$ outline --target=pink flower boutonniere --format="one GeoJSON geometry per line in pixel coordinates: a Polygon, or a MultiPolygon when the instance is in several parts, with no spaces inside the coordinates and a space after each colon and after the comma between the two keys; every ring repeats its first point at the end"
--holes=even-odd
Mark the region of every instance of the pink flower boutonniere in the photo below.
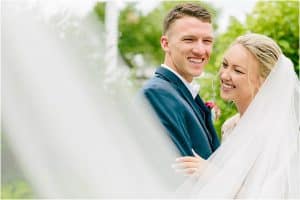
{"type": "Polygon", "coordinates": [[[219,118],[221,114],[221,112],[219,108],[215,102],[209,101],[204,103],[206,104],[205,105],[211,110],[212,118],[213,121],[219,119],[219,118]]]}
{"type": "Polygon", "coordinates": [[[214,108],[216,105],[214,102],[210,101],[209,101],[204,104],[210,109],[214,108]]]}

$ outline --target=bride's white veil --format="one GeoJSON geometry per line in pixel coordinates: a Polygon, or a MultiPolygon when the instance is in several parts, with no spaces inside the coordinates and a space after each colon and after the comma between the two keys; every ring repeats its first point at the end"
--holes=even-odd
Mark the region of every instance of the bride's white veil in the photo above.
{"type": "MultiPolygon", "coordinates": [[[[36,194],[32,197],[53,198],[148,197],[161,197],[166,195],[174,189],[179,182],[170,166],[177,155],[173,145],[153,116],[147,110],[145,105],[134,106],[138,103],[133,100],[134,94],[123,91],[124,83],[109,86],[109,91],[104,90],[103,61],[103,34],[94,28],[102,25],[92,16],[86,21],[81,21],[89,16],[83,16],[79,18],[64,10],[62,16],[50,15],[43,17],[41,11],[46,1],[35,1],[40,4],[29,4],[24,1],[1,1],[2,11],[1,53],[2,77],[2,131],[3,137],[14,154],[19,165],[36,194]],[[98,70],[90,69],[98,65],[98,70]],[[95,63],[90,67],[94,58],[95,63]]],[[[47,11],[56,13],[52,6],[47,11]]]]}
{"type": "MultiPolygon", "coordinates": [[[[26,177],[32,185],[37,197],[53,198],[124,197],[162,197],[171,193],[180,184],[180,175],[172,173],[171,164],[177,155],[173,145],[163,132],[159,124],[143,106],[135,107],[128,101],[129,97],[123,94],[122,90],[117,90],[117,94],[106,93],[101,82],[90,82],[85,70],[87,57],[83,58],[81,53],[73,55],[75,46],[58,39],[60,35],[47,23],[35,16],[32,10],[15,10],[1,0],[2,12],[1,52],[2,78],[2,114],[3,136],[13,151],[26,177]]],[[[233,132],[209,160],[211,165],[198,177],[190,179],[181,188],[178,194],[205,197],[299,197],[299,142],[299,82],[293,70],[292,63],[282,55],[278,63],[269,76],[233,132]]],[[[90,34],[92,44],[97,44],[96,34],[90,34]]],[[[75,38],[70,42],[81,43],[84,38],[75,38]]],[[[63,27],[63,23],[68,19],[63,19],[55,25],[63,27]]],[[[75,33],[84,24],[78,24],[75,33]]],[[[99,80],[105,78],[99,73],[99,80]]],[[[83,27],[88,31],[90,27],[83,27]]]]}
{"type": "Polygon", "coordinates": [[[292,198],[299,197],[300,193],[300,153],[299,146],[300,142],[299,125],[299,81],[294,71],[293,65],[291,61],[283,55],[281,55],[278,62],[269,75],[232,133],[209,159],[209,165],[198,177],[194,177],[187,181],[178,191],[179,194],[188,195],[194,197],[244,198],[246,197],[255,198],[267,197],[274,198],[292,198]]]}

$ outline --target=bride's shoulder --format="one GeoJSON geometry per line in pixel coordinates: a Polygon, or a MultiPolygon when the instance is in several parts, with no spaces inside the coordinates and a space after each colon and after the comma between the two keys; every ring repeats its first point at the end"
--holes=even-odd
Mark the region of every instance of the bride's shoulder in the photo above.
{"type": "Polygon", "coordinates": [[[236,125],[240,118],[240,114],[238,113],[234,115],[226,120],[223,124],[221,129],[222,133],[222,137],[223,139],[227,136],[229,135],[236,125]]]}
{"type": "Polygon", "coordinates": [[[240,114],[238,113],[236,114],[225,120],[225,121],[222,126],[223,127],[229,126],[236,122],[240,119],[240,114]]]}

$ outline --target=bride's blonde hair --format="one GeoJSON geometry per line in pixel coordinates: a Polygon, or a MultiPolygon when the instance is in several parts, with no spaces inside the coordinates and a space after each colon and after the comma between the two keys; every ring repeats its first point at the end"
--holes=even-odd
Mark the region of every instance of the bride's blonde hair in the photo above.
{"type": "Polygon", "coordinates": [[[259,63],[260,76],[265,79],[269,74],[272,69],[275,65],[278,60],[280,55],[282,52],[280,48],[273,39],[270,38],[264,35],[253,33],[248,33],[250,34],[246,34],[239,37],[234,41],[232,45],[236,44],[240,44],[244,47],[255,56],[259,63]]]}

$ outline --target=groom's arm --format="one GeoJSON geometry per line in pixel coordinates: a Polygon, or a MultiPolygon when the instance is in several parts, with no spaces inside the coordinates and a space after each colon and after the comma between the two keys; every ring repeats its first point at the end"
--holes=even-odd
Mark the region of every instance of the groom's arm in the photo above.
{"type": "Polygon", "coordinates": [[[163,89],[155,88],[148,88],[143,91],[144,95],[152,107],[155,111],[161,122],[166,129],[168,134],[171,138],[177,147],[180,152],[183,156],[192,155],[192,151],[191,150],[192,146],[189,141],[188,134],[187,130],[184,124],[185,122],[183,115],[183,111],[181,109],[180,101],[167,91],[163,89]]]}

